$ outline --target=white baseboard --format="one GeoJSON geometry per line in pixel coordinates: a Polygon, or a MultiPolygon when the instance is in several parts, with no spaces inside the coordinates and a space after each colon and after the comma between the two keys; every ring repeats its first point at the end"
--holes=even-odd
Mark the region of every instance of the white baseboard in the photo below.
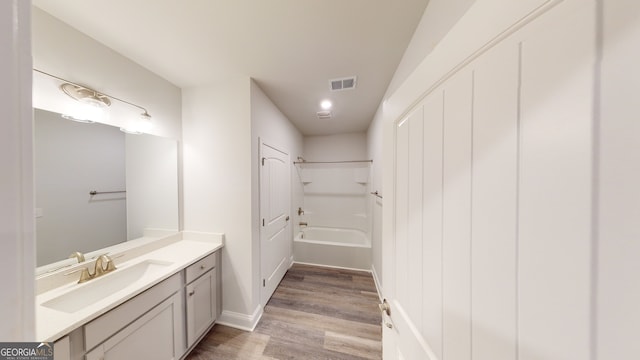
{"type": "Polygon", "coordinates": [[[263,314],[263,309],[261,306],[257,306],[255,310],[251,315],[229,311],[227,310],[223,310],[221,316],[215,323],[227,326],[246,331],[253,331],[257,325],[263,314]]]}
{"type": "Polygon", "coordinates": [[[382,287],[379,280],[379,277],[374,266],[372,264],[371,268],[371,272],[374,279],[375,284],[379,299],[380,299],[380,302],[382,302],[384,297],[382,287]]]}
{"type": "Polygon", "coordinates": [[[339,269],[350,270],[355,271],[370,272],[370,270],[358,268],[345,267],[322,264],[318,264],[309,262],[306,262],[294,261],[294,264],[308,265],[313,266],[328,268],[339,269]]]}

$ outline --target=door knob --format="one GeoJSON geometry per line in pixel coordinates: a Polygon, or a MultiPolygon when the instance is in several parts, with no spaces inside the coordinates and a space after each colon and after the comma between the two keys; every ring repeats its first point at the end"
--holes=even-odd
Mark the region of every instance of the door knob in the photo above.
{"type": "Polygon", "coordinates": [[[378,305],[381,312],[386,313],[387,316],[390,316],[391,310],[390,306],[386,299],[384,299],[382,303],[378,305]]]}
{"type": "MultiPolygon", "coordinates": [[[[390,321],[391,309],[390,305],[386,299],[384,299],[382,303],[378,305],[380,310],[383,314],[386,314],[390,321]]],[[[383,322],[386,327],[390,329],[393,329],[393,324],[384,317],[384,315],[383,316],[383,322]]]]}

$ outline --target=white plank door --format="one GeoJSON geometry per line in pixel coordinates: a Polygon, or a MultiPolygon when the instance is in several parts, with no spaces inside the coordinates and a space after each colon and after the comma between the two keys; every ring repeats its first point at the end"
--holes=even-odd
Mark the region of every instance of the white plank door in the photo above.
{"type": "Polygon", "coordinates": [[[470,358],[476,360],[512,360],[516,358],[517,342],[517,193],[519,62],[519,46],[516,42],[501,43],[482,57],[474,66],[473,112],[471,226],[471,288],[470,313],[472,346],[470,358]]]}
{"type": "Polygon", "coordinates": [[[449,76],[397,122],[390,124],[385,133],[386,163],[392,173],[385,178],[389,209],[385,207],[383,269],[387,312],[383,306],[383,353],[385,359],[468,360],[489,360],[588,359],[590,348],[590,263],[591,245],[593,126],[594,2],[565,1],[498,43],[449,76]]]}
{"type": "Polygon", "coordinates": [[[262,281],[261,302],[262,306],[266,305],[290,265],[291,244],[292,236],[289,225],[290,197],[290,167],[288,154],[271,146],[261,142],[260,183],[260,206],[261,228],[260,238],[261,244],[261,271],[262,281]]]}
{"type": "MultiPolygon", "coordinates": [[[[385,289],[387,297],[383,305],[388,307],[388,311],[383,313],[383,359],[436,359],[424,338],[422,317],[423,305],[422,297],[423,251],[423,229],[422,222],[423,202],[423,166],[424,148],[423,119],[424,115],[422,107],[418,107],[413,113],[397,124],[395,131],[396,154],[395,159],[396,168],[394,179],[395,184],[394,199],[395,216],[394,231],[394,244],[390,248],[390,252],[384,255],[384,269],[390,269],[392,282],[385,289]]],[[[441,124],[442,119],[436,120],[441,124]]]]}

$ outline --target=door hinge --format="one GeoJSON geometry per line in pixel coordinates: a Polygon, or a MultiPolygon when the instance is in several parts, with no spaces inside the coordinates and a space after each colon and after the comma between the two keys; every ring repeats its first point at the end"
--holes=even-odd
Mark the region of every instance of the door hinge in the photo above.
{"type": "Polygon", "coordinates": [[[265,163],[265,159],[267,158],[263,157],[262,157],[261,161],[263,167],[265,163]]]}
{"type": "Polygon", "coordinates": [[[266,285],[266,281],[267,280],[263,279],[263,287],[267,286],[266,285]]]}

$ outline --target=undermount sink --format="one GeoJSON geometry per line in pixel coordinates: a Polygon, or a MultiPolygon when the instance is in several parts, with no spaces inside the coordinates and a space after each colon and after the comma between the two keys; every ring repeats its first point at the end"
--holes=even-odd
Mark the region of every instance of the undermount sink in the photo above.
{"type": "Polygon", "coordinates": [[[78,285],[72,290],[45,302],[42,306],[69,313],[74,313],[134,284],[142,279],[147,279],[159,272],[172,263],[163,261],[153,260],[146,260],[131,266],[116,270],[103,276],[78,285]]]}

